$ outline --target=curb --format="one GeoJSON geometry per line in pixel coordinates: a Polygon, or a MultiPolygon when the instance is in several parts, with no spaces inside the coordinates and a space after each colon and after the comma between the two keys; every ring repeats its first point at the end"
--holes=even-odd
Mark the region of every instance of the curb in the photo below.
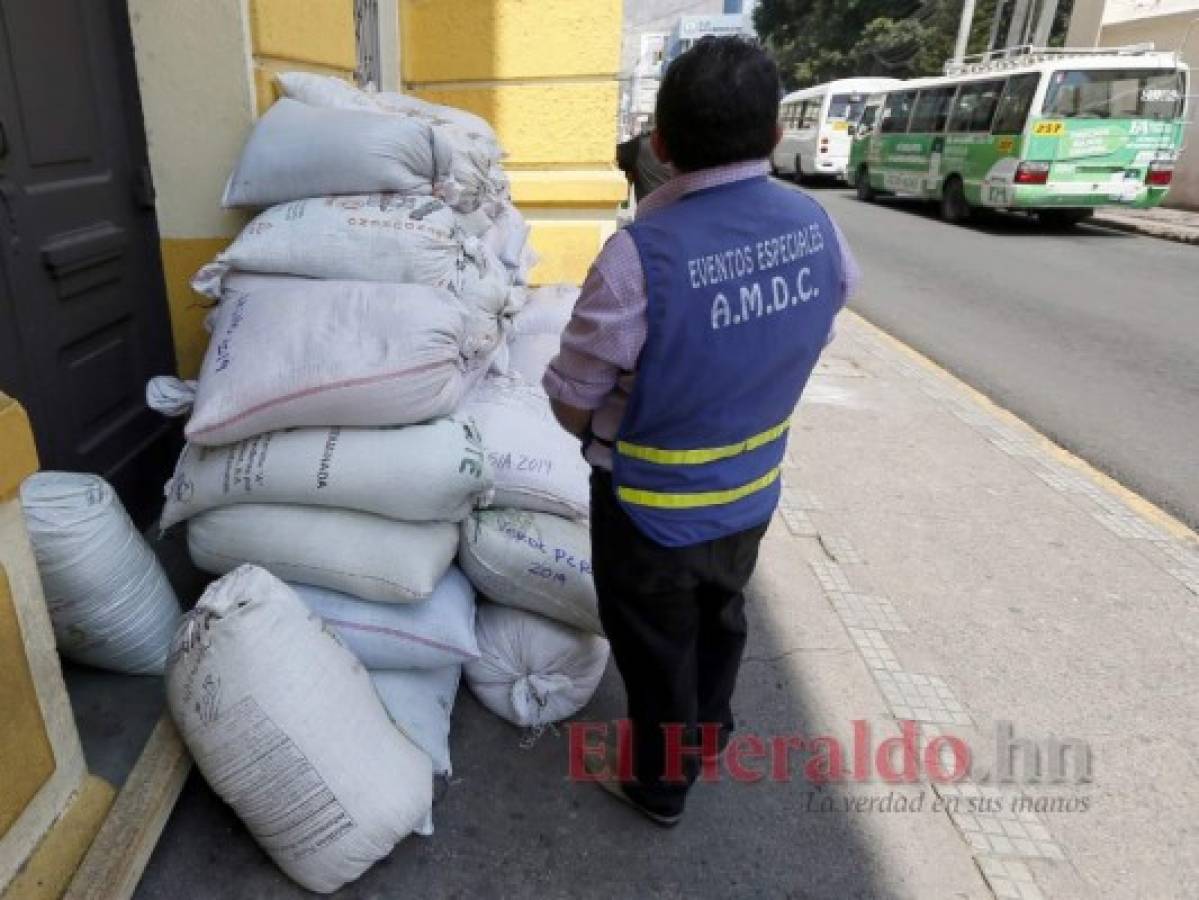
{"type": "Polygon", "coordinates": [[[1123,219],[1111,218],[1101,215],[1095,215],[1088,223],[1098,226],[1130,233],[1192,245],[1199,245],[1199,228],[1179,228],[1168,225],[1123,219]]]}

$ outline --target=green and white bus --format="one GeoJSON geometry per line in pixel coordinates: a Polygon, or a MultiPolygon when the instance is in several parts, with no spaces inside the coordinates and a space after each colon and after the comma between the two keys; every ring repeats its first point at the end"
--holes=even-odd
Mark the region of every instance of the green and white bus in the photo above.
{"type": "Polygon", "coordinates": [[[862,201],[882,192],[937,200],[946,221],[963,221],[978,207],[1034,212],[1048,225],[1071,225],[1089,216],[1097,206],[1116,205],[1144,208],[1159,204],[1168,189],[1182,144],[1187,110],[1188,67],[1173,53],[1158,52],[1149,45],[1097,50],[1031,49],[986,54],[947,68],[946,76],[902,82],[900,87],[872,96],[855,128],[848,175],[862,201]]]}

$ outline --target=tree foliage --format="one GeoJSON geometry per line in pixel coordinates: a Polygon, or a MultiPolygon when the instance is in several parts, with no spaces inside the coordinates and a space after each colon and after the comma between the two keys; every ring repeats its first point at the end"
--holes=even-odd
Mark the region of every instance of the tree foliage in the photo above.
{"type": "MultiPolygon", "coordinates": [[[[870,76],[908,78],[941,73],[944,62],[952,55],[962,8],[962,0],[761,0],[754,14],[755,27],[766,45],[773,50],[788,90],[843,77],[870,76]]],[[[998,0],[977,0],[968,53],[985,50],[998,0]]],[[[1068,22],[1071,0],[1063,0],[1054,29],[1055,42],[1060,41],[1068,22]]]]}

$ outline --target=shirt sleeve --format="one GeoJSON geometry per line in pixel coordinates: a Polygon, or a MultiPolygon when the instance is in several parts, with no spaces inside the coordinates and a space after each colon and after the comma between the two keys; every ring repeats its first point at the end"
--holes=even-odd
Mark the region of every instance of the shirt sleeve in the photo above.
{"type": "Polygon", "coordinates": [[[834,220],[830,218],[838,246],[840,250],[842,264],[844,295],[846,301],[855,296],[862,282],[862,272],[841,229],[834,220]]]}
{"type": "Polygon", "coordinates": [[[543,378],[543,387],[551,398],[580,409],[597,410],[617,386],[622,374],[633,371],[645,339],[645,291],[640,259],[631,237],[624,231],[618,231],[606,244],[586,277],[569,323],[563,334],[559,354],[551,361],[543,378]]]}

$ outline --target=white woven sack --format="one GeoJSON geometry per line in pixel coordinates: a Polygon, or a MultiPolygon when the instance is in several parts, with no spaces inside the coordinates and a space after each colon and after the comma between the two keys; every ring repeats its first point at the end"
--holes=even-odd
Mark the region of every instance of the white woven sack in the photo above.
{"type": "Polygon", "coordinates": [[[433,103],[412,96],[391,92],[370,92],[362,90],[339,78],[302,72],[278,73],[276,78],[285,96],[314,106],[388,113],[398,115],[409,115],[452,126],[462,134],[463,138],[478,142],[498,160],[502,155],[495,132],[483,118],[462,109],[433,103]]]}
{"type": "Polygon", "coordinates": [[[463,667],[459,664],[440,668],[403,671],[373,671],[370,676],[380,700],[397,727],[431,758],[434,773],[448,776],[452,774],[449,744],[451,717],[463,667]]]}
{"type": "Polygon", "coordinates": [[[393,726],[361,664],[307,611],[291,589],[262,569],[245,566],[212,584],[178,630],[167,673],[167,703],[182,737],[202,774],[218,795],[233,808],[260,845],[288,876],[310,891],[331,892],[358,877],[412,831],[428,833],[432,798],[432,768],[428,756],[393,726]]]}
{"type": "Polygon", "coordinates": [[[548,398],[539,384],[525,383],[522,379],[491,375],[469,393],[460,411],[475,421],[483,435],[495,483],[494,506],[547,512],[567,517],[585,517],[589,508],[589,467],[581,454],[579,440],[564,430],[553,416],[548,398]]]}
{"type": "Polygon", "coordinates": [[[459,569],[451,566],[430,597],[420,602],[400,604],[365,601],[346,594],[310,585],[295,583],[291,585],[309,609],[321,617],[351,651],[371,670],[440,668],[458,664],[479,657],[474,628],[476,603],[474,589],[459,569]]]}
{"type": "Polygon", "coordinates": [[[92,474],[46,471],[29,476],[20,488],[20,501],[37,562],[59,653],[78,662],[124,673],[161,673],[182,611],[180,604],[156,556],[132,522],[109,483],[92,474]]]}
{"type": "Polygon", "coordinates": [[[459,201],[460,187],[453,177],[454,151],[428,122],[412,117],[382,116],[374,113],[312,106],[285,98],[274,103],[256,123],[226,186],[222,202],[225,207],[264,207],[314,196],[384,192],[439,196],[452,205],[459,201]]]}
{"type": "Polygon", "coordinates": [[[491,213],[480,210],[470,214],[458,213],[459,222],[467,232],[479,238],[488,246],[507,268],[514,283],[520,285],[527,284],[529,271],[535,265],[539,258],[529,245],[530,227],[520,212],[508,200],[498,204],[491,213]]]}
{"type": "Polygon", "coordinates": [[[217,300],[225,277],[231,270],[321,278],[418,284],[444,289],[462,299],[468,306],[494,318],[506,312],[513,275],[486,241],[465,231],[452,210],[437,198],[381,194],[308,198],[268,208],[248,224],[233,242],[191,280],[194,289],[217,300]]]}
{"type": "Polygon", "coordinates": [[[475,625],[481,653],[480,659],[464,665],[464,673],[470,689],[483,705],[497,715],[521,727],[543,726],[568,718],[583,708],[593,695],[604,673],[609,653],[608,642],[603,638],[573,629],[531,613],[494,604],[481,604],[475,625]]]}
{"type": "Polygon", "coordinates": [[[562,335],[570,321],[580,289],[572,285],[551,285],[528,291],[519,311],[515,316],[509,337],[508,358],[509,372],[534,385],[540,385],[547,367],[560,351],[562,335]]]}
{"type": "Polygon", "coordinates": [[[253,435],[290,427],[376,427],[424,422],[454,412],[471,380],[486,370],[497,335],[468,337],[466,311],[451,295],[431,287],[348,281],[329,281],[257,275],[235,275],[228,279],[200,374],[193,414],[184,431],[191,442],[210,446],[231,443],[253,435]]]}
{"type": "Polygon", "coordinates": [[[418,121],[432,129],[438,146],[447,151],[448,167],[438,170],[449,172],[454,194],[446,193],[447,201],[465,212],[481,208],[494,213],[510,195],[508,179],[499,162],[503,155],[492,129],[479,117],[460,109],[435,104],[398,93],[369,93],[332,78],[304,73],[283,73],[277,77],[285,96],[315,107],[382,114],[392,119],[418,121]]]}
{"type": "Polygon", "coordinates": [[[497,509],[478,512],[462,523],[459,559],[462,569],[481,594],[499,604],[528,610],[586,631],[602,634],[592,573],[590,533],[583,524],[547,514],[497,509]]]}
{"type": "Polygon", "coordinates": [[[468,418],[444,418],[422,425],[375,429],[305,428],[267,433],[215,448],[187,444],[165,489],[166,501],[160,521],[163,529],[210,509],[244,503],[285,503],[349,509],[406,521],[462,521],[472,509],[486,505],[492,494],[493,479],[479,431],[468,418]]]}
{"type": "Polygon", "coordinates": [[[188,541],[191,558],[198,569],[221,575],[245,563],[260,565],[284,580],[320,586],[367,600],[400,603],[427,599],[452,563],[458,544],[458,526],[444,523],[404,523],[360,512],[299,506],[246,504],[208,511],[188,521],[188,541]]]}

